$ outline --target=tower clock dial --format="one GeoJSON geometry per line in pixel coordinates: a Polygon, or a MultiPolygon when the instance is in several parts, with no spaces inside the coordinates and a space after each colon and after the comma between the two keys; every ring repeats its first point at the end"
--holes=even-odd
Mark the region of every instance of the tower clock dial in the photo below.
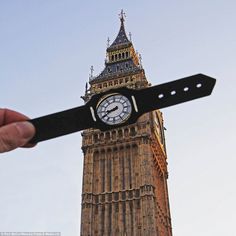
{"type": "Polygon", "coordinates": [[[126,96],[116,93],[114,94],[110,94],[106,96],[101,99],[97,106],[97,114],[100,119],[105,123],[109,125],[117,125],[122,123],[126,121],[130,116],[132,111],[132,107],[130,102],[126,96]]]}

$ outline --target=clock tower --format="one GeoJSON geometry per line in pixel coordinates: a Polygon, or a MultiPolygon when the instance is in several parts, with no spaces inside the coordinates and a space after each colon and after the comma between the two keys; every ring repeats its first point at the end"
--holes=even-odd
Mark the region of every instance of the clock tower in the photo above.
{"type": "MultiPolygon", "coordinates": [[[[130,125],[110,130],[105,132],[95,129],[88,129],[82,132],[83,139],[82,144],[82,148],[84,155],[82,200],[81,233],[82,236],[108,236],[112,235],[123,236],[171,236],[172,234],[167,182],[168,175],[167,168],[167,160],[162,113],[158,110],[142,115],[135,124],[130,125]]],[[[108,90],[112,88],[125,87],[136,89],[140,89],[149,86],[145,73],[141,63],[141,56],[135,51],[131,39],[127,37],[124,25],[124,20],[125,14],[121,11],[120,18],[121,24],[119,32],[116,38],[112,44],[107,45],[105,66],[104,70],[97,76],[93,76],[93,69],[92,67],[89,82],[89,88],[86,84],[86,92],[83,98],[86,103],[92,95],[108,90]]],[[[126,108],[120,108],[118,103],[114,109],[124,109],[124,113],[126,108]]]]}

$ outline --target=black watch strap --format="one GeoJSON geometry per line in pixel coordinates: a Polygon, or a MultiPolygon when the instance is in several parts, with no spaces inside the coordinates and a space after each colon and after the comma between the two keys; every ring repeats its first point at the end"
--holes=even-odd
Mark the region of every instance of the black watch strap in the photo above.
{"type": "Polygon", "coordinates": [[[159,85],[137,91],[136,97],[137,107],[140,109],[139,112],[142,113],[148,112],[153,110],[162,108],[185,102],[202,97],[210,95],[214,87],[216,81],[214,78],[201,74],[198,74],[181,79],[159,85]]]}
{"type": "Polygon", "coordinates": [[[94,122],[90,111],[89,106],[83,105],[85,106],[82,106],[71,109],[56,113],[41,117],[30,120],[29,120],[34,126],[36,130],[36,134],[35,135],[30,142],[31,143],[35,143],[53,138],[71,133],[75,132],[92,127],[94,122]]]}
{"type": "MultiPolygon", "coordinates": [[[[210,95],[215,84],[216,80],[208,76],[201,74],[190,76],[182,79],[151,87],[139,90],[129,90],[127,95],[129,94],[134,103],[135,112],[125,124],[130,124],[135,122],[139,116],[147,112],[181,103],[202,97],[210,95]]],[[[36,133],[30,143],[35,143],[57,137],[90,128],[97,128],[104,130],[112,128],[112,126],[107,125],[96,119],[95,111],[93,107],[104,94],[94,95],[86,105],[60,112],[29,120],[36,128],[36,133]]],[[[120,92],[118,88],[117,92],[120,92]]]]}

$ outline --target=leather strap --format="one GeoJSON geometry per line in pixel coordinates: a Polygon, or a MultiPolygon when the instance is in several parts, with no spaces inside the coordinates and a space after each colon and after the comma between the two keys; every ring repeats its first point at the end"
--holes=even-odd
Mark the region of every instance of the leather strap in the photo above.
{"type": "Polygon", "coordinates": [[[84,105],[76,108],[71,109],[41,117],[30,120],[28,121],[30,122],[34,125],[36,129],[36,133],[32,140],[31,139],[30,143],[35,143],[53,138],[71,133],[75,132],[92,127],[94,122],[93,120],[88,106],[84,105]]]}
{"type": "MultiPolygon", "coordinates": [[[[127,96],[131,97],[134,96],[136,103],[137,111],[131,115],[131,118],[123,124],[118,126],[134,123],[138,117],[147,112],[185,102],[202,97],[210,95],[212,91],[216,81],[214,78],[201,74],[190,76],[185,78],[155,86],[139,90],[126,90],[127,96]]],[[[96,107],[99,97],[103,97],[104,93],[98,95],[100,96],[95,95],[95,99],[91,99],[86,105],[60,112],[37,118],[29,121],[36,127],[36,133],[30,143],[35,143],[53,138],[86,129],[91,128],[98,128],[102,130],[110,129],[115,127],[106,124],[99,120],[96,120],[95,114],[91,114],[90,106],[96,107]]],[[[113,92],[117,90],[112,90],[113,92]]]]}
{"type": "Polygon", "coordinates": [[[154,110],[186,102],[191,100],[210,95],[212,91],[216,81],[215,79],[205,75],[201,74],[190,76],[185,78],[166,83],[148,88],[137,91],[136,98],[137,105],[140,113],[145,113],[154,110]]]}

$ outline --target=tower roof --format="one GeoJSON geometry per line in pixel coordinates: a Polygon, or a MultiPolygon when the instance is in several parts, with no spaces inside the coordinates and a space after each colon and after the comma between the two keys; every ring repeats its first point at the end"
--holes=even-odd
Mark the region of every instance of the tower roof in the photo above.
{"type": "Polygon", "coordinates": [[[140,65],[138,55],[135,51],[133,47],[132,43],[128,38],[125,31],[124,22],[125,12],[124,14],[123,9],[120,14],[120,23],[121,21],[120,29],[117,36],[111,45],[106,49],[107,53],[105,63],[105,67],[101,73],[97,76],[90,76],[90,83],[94,83],[100,80],[108,80],[118,76],[123,76],[127,74],[140,72],[139,71],[143,69],[140,65]]]}
{"type": "Polygon", "coordinates": [[[113,42],[107,49],[107,51],[112,51],[112,50],[125,46],[123,47],[130,46],[132,44],[129,40],[126,34],[124,24],[125,18],[124,20],[125,14],[122,9],[120,16],[120,18],[121,24],[120,29],[117,36],[113,42]]]}

